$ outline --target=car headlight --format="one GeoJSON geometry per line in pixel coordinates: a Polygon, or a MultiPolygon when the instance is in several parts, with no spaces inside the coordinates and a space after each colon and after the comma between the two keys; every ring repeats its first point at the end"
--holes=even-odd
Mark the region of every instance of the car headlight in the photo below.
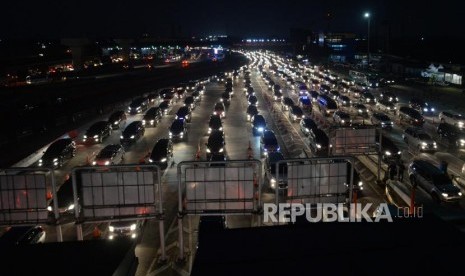
{"type": "Polygon", "coordinates": [[[321,149],[322,146],[320,144],[316,144],[316,147],[319,149],[321,149]]]}
{"type": "Polygon", "coordinates": [[[457,193],[458,196],[462,196],[462,193],[460,192],[457,193]]]}
{"type": "Polygon", "coordinates": [[[132,224],[130,227],[131,232],[132,231],[136,230],[136,224],[132,224]]]}
{"type": "Polygon", "coordinates": [[[110,232],[114,232],[114,227],[113,226],[109,226],[109,230],[110,232]]]}
{"type": "Polygon", "coordinates": [[[465,122],[458,122],[459,127],[463,127],[464,123],[465,122]]]}
{"type": "Polygon", "coordinates": [[[448,197],[449,196],[448,193],[442,193],[441,195],[444,197],[448,197]]]}
{"type": "Polygon", "coordinates": [[[423,111],[426,112],[429,110],[426,108],[424,108],[423,111]]]}
{"type": "Polygon", "coordinates": [[[83,135],[83,138],[86,139],[87,137],[87,135],[83,135]]]}
{"type": "Polygon", "coordinates": [[[211,151],[208,147],[206,150],[207,153],[210,153],[211,151]]]}
{"type": "Polygon", "coordinates": [[[341,123],[345,123],[345,120],[341,120],[341,123]]]}
{"type": "Polygon", "coordinates": [[[40,160],[37,162],[42,163],[43,163],[43,160],[42,159],[38,159],[40,160]]]}
{"type": "Polygon", "coordinates": [[[58,162],[58,158],[54,158],[53,161],[54,162],[58,162]]]}
{"type": "Polygon", "coordinates": [[[73,210],[75,207],[75,205],[74,204],[70,204],[67,209],[69,212],[69,210],[73,210]]]}
{"type": "Polygon", "coordinates": [[[97,163],[98,162],[94,161],[93,160],[92,165],[96,165],[97,163]]]}
{"type": "Polygon", "coordinates": [[[120,139],[124,139],[124,136],[122,135],[121,134],[120,139]]]}
{"type": "Polygon", "coordinates": [[[103,164],[108,165],[110,164],[110,161],[107,161],[103,164]]]}
{"type": "Polygon", "coordinates": [[[436,110],[433,108],[431,108],[431,112],[434,112],[436,110]]]}
{"type": "Polygon", "coordinates": [[[115,120],[114,125],[117,125],[118,123],[118,121],[116,121],[115,120]]]}
{"type": "Polygon", "coordinates": [[[259,127],[258,130],[259,132],[263,132],[264,128],[263,127],[259,127]]]}
{"type": "Polygon", "coordinates": [[[92,138],[96,139],[100,136],[96,135],[93,135],[95,136],[92,138]]]}
{"type": "Polygon", "coordinates": [[[362,109],[359,109],[358,112],[361,113],[363,112],[362,109]]]}
{"type": "Polygon", "coordinates": [[[135,135],[133,135],[129,138],[134,139],[135,137],[135,135]]]}
{"type": "Polygon", "coordinates": [[[224,148],[221,148],[219,151],[220,153],[224,151],[224,148]]]}
{"type": "Polygon", "coordinates": [[[146,120],[142,120],[142,124],[145,125],[146,124],[146,120]]]}
{"type": "Polygon", "coordinates": [[[421,146],[427,146],[427,143],[425,142],[420,143],[423,145],[421,146]]]}
{"type": "Polygon", "coordinates": [[[401,155],[401,151],[398,151],[398,155],[401,155]]]}
{"type": "Polygon", "coordinates": [[[390,151],[386,151],[385,153],[387,156],[391,156],[391,152],[390,151]]]}
{"type": "Polygon", "coordinates": [[[49,212],[53,211],[53,210],[52,206],[48,206],[47,209],[49,212]]]}
{"type": "Polygon", "coordinates": [[[275,188],[276,184],[276,180],[274,177],[270,179],[270,186],[271,188],[275,188]]]}
{"type": "Polygon", "coordinates": [[[162,162],[166,162],[167,160],[167,158],[163,158],[159,161],[162,162]]]}

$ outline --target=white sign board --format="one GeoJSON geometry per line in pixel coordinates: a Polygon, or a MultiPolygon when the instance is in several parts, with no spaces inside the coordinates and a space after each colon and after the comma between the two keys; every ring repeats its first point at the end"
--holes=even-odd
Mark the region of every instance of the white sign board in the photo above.
{"type": "Polygon", "coordinates": [[[333,155],[358,154],[373,153],[376,149],[376,128],[358,128],[354,129],[350,128],[339,128],[335,130],[335,134],[331,141],[332,146],[333,144],[332,153],[333,155]]]}

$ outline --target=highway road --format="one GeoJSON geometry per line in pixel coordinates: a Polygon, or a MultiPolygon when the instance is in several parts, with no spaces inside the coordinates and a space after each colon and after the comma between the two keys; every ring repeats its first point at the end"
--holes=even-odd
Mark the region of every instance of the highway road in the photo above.
{"type": "MultiPolygon", "coordinates": [[[[223,83],[211,82],[206,84],[206,92],[194,110],[192,120],[188,125],[188,141],[175,142],[174,147],[174,157],[172,162],[164,172],[162,178],[165,232],[170,260],[176,259],[176,252],[174,245],[177,239],[176,221],[178,188],[176,164],[182,161],[193,161],[199,148],[201,159],[205,161],[208,120],[213,111],[213,107],[220,99],[225,88],[223,83]]],[[[282,111],[280,102],[271,101],[272,92],[268,88],[258,69],[258,61],[271,58],[257,53],[251,56],[250,70],[252,85],[258,97],[258,111],[265,117],[267,124],[278,136],[278,140],[285,158],[297,158],[305,151],[309,157],[313,157],[307,138],[300,130],[298,122],[291,122],[286,111],[282,111]]],[[[240,77],[233,80],[234,95],[229,106],[226,106],[226,116],[223,120],[224,131],[226,138],[226,150],[228,159],[233,160],[248,159],[247,148],[251,144],[254,159],[264,160],[260,155],[260,142],[258,136],[253,136],[250,125],[246,118],[247,100],[243,92],[244,84],[243,71],[240,71],[240,77]]],[[[401,134],[407,125],[398,123],[397,115],[389,114],[395,123],[393,131],[383,131],[384,134],[390,137],[402,151],[402,159],[406,165],[414,158],[421,158],[437,163],[446,159],[449,163],[449,172],[460,176],[463,161],[457,157],[462,150],[451,151],[445,144],[438,140],[439,150],[433,153],[419,153],[411,149],[402,141],[401,134]]],[[[168,137],[168,129],[184,99],[180,100],[172,105],[169,112],[155,128],[147,128],[144,136],[127,150],[124,161],[127,164],[136,164],[145,159],[158,139],[168,137]]],[[[70,171],[75,167],[85,165],[92,161],[98,151],[106,145],[118,143],[122,129],[116,131],[100,145],[86,145],[80,142],[85,131],[93,122],[107,119],[110,113],[105,113],[78,128],[77,147],[77,155],[55,172],[59,183],[63,183],[70,171]]],[[[156,262],[160,245],[157,220],[148,220],[136,250],[136,254],[139,258],[139,267],[136,275],[153,275],[158,267],[156,262]]],[[[358,200],[364,203],[378,203],[387,201],[383,187],[376,184],[377,166],[377,156],[357,156],[356,167],[364,181],[364,190],[358,200]]],[[[418,188],[417,201],[430,208],[440,210],[446,217],[449,212],[462,212],[465,205],[465,198],[455,205],[433,203],[428,193],[418,188]]],[[[185,235],[191,263],[195,253],[196,233],[198,216],[184,219],[189,223],[185,235]]],[[[266,64],[263,69],[275,82],[281,84],[284,96],[290,96],[297,104],[298,98],[296,91],[271,71],[266,64]]],[[[250,216],[227,216],[228,227],[238,227],[257,226],[258,222],[250,216]]],[[[334,121],[323,116],[314,103],[312,113],[306,111],[306,116],[313,118],[326,133],[334,121]]],[[[91,239],[96,225],[101,231],[104,238],[108,236],[108,222],[84,224],[84,239],[91,239]]],[[[64,241],[77,240],[75,223],[67,223],[62,225],[64,241]]],[[[435,130],[438,123],[437,114],[426,118],[425,130],[436,138],[435,130]]],[[[263,202],[275,202],[275,193],[268,186],[264,186],[262,196],[263,202]]],[[[57,238],[54,226],[44,225],[47,232],[46,242],[54,242],[57,238]]],[[[126,125],[133,121],[142,119],[142,114],[129,115],[126,125]]],[[[400,105],[405,105],[409,99],[399,94],[400,105]]],[[[382,89],[371,89],[377,97],[382,89]]],[[[407,176],[402,184],[411,187],[407,176]]],[[[370,112],[377,109],[376,106],[369,106],[370,112]]],[[[382,164],[383,176],[387,164],[382,164]]],[[[159,104],[159,100],[150,105],[155,106],[159,104]]],[[[364,120],[364,124],[370,124],[370,120],[364,120]]],[[[127,106],[121,105],[121,109],[125,110],[127,106]]],[[[35,160],[39,159],[41,154],[37,154],[35,160]]],[[[353,118],[358,122],[362,118],[353,118]]],[[[390,87],[396,92],[395,87],[390,87]]]]}

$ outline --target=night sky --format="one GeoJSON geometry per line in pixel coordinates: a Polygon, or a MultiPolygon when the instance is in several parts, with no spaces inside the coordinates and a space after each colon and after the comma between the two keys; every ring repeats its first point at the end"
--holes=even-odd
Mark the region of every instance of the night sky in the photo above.
{"type": "Polygon", "coordinates": [[[216,34],[226,34],[240,36],[273,36],[288,37],[290,27],[305,28],[315,30],[328,30],[336,32],[354,32],[360,34],[366,32],[367,23],[363,16],[364,11],[369,11],[373,14],[371,24],[375,33],[382,24],[390,24],[393,35],[408,35],[435,36],[440,35],[465,36],[462,27],[465,22],[465,13],[458,0],[448,0],[438,1],[433,5],[430,1],[402,0],[375,0],[371,1],[351,0],[291,1],[237,0],[233,1],[179,0],[143,0],[135,1],[109,0],[33,1],[18,1],[6,0],[1,7],[3,12],[0,18],[0,38],[25,38],[36,37],[53,38],[85,36],[90,37],[134,37],[146,33],[155,36],[170,36],[174,34],[185,36],[216,34]],[[331,15],[328,20],[328,11],[331,15]]]}

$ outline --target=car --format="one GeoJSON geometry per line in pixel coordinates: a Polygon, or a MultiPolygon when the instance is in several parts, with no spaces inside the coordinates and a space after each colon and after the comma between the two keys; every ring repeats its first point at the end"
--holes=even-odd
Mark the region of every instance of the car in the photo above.
{"type": "Polygon", "coordinates": [[[447,139],[449,145],[452,145],[458,148],[462,148],[465,147],[465,132],[458,128],[457,126],[445,123],[440,123],[437,128],[436,131],[440,139],[447,139]]]}
{"type": "Polygon", "coordinates": [[[139,139],[145,134],[145,128],[142,123],[142,121],[133,121],[124,129],[120,137],[120,142],[122,145],[126,145],[134,143],[139,139]]]}
{"type": "MultiPolygon", "coordinates": [[[[401,153],[402,153],[393,141],[385,135],[382,135],[381,140],[381,150],[380,152],[382,161],[386,163],[386,164],[390,164],[392,162],[397,162],[399,161],[401,157],[401,153]]],[[[379,149],[380,143],[380,136],[377,132],[375,140],[378,147],[379,149]]]]}
{"type": "Polygon", "coordinates": [[[249,105],[246,111],[247,117],[247,121],[250,121],[252,117],[259,113],[259,112],[256,106],[254,105],[249,105]]]}
{"type": "Polygon", "coordinates": [[[221,96],[221,97],[220,101],[227,105],[230,104],[231,96],[230,97],[230,92],[223,92],[221,96]]]}
{"type": "Polygon", "coordinates": [[[189,123],[191,120],[191,111],[190,107],[186,106],[181,106],[176,113],[175,118],[176,120],[179,119],[185,120],[189,123]]]}
{"type": "Polygon", "coordinates": [[[138,97],[131,102],[128,108],[129,115],[130,114],[139,114],[144,112],[148,109],[149,101],[147,97],[138,97]]]}
{"type": "MultiPolygon", "coordinates": [[[[267,84],[268,84],[268,90],[273,90],[273,92],[275,92],[274,88],[276,85],[274,81],[270,79],[267,84]]],[[[280,86],[278,85],[279,90],[280,90],[280,86]]]]}
{"type": "Polygon", "coordinates": [[[278,84],[274,84],[272,87],[274,93],[278,92],[281,93],[282,93],[282,90],[280,85],[278,84]]]}
{"type": "Polygon", "coordinates": [[[371,92],[365,91],[361,94],[359,101],[366,104],[375,104],[376,102],[376,100],[374,96],[371,92]]]}
{"type": "Polygon", "coordinates": [[[187,142],[187,124],[185,120],[181,119],[175,119],[172,123],[169,129],[169,137],[172,141],[177,140],[186,140],[187,142]]]}
{"type": "Polygon", "coordinates": [[[326,133],[321,129],[317,128],[314,128],[309,130],[308,138],[309,146],[313,153],[318,156],[327,156],[329,152],[329,149],[331,146],[329,142],[329,139],[326,133]]]}
{"type": "Polygon", "coordinates": [[[187,90],[185,89],[179,89],[179,87],[176,91],[176,98],[178,99],[182,99],[186,94],[187,90]]]}
{"type": "Polygon", "coordinates": [[[39,160],[37,165],[40,167],[52,167],[50,168],[62,167],[62,166],[66,160],[70,159],[76,155],[76,145],[74,141],[70,138],[62,138],[53,142],[47,149],[39,160]]]}
{"type": "Polygon", "coordinates": [[[278,186],[281,190],[287,188],[287,163],[283,162],[279,163],[278,174],[276,170],[277,163],[285,159],[281,152],[270,152],[265,159],[265,183],[267,183],[271,189],[276,189],[278,186]]]}
{"type": "Polygon", "coordinates": [[[349,107],[351,102],[350,98],[347,96],[343,95],[339,95],[336,100],[339,104],[339,106],[345,107],[349,107]]]}
{"type": "Polygon", "coordinates": [[[303,109],[307,110],[309,112],[313,111],[312,110],[312,101],[310,97],[306,95],[299,97],[299,106],[303,109]]]}
{"type": "Polygon", "coordinates": [[[336,100],[340,95],[340,93],[336,90],[330,90],[328,94],[333,100],[336,100]]]}
{"type": "Polygon", "coordinates": [[[200,95],[201,97],[205,92],[205,86],[203,85],[198,85],[194,92],[192,93],[196,93],[200,95]]]}
{"type": "Polygon", "coordinates": [[[364,118],[367,118],[369,114],[368,115],[368,110],[366,106],[364,104],[358,103],[353,103],[351,107],[354,112],[356,116],[360,116],[364,118]]]}
{"type": "Polygon", "coordinates": [[[209,125],[208,134],[212,133],[211,132],[216,130],[223,131],[222,121],[220,116],[218,115],[211,115],[209,121],[209,125]]]}
{"type": "Polygon", "coordinates": [[[432,139],[430,135],[426,133],[423,129],[416,127],[407,127],[404,131],[402,135],[403,140],[407,144],[412,148],[416,149],[421,152],[422,151],[431,151],[433,152],[437,150],[437,146],[436,142],[432,139]]]}
{"type": "Polygon", "coordinates": [[[188,106],[192,111],[195,108],[196,104],[196,102],[193,96],[189,96],[184,99],[183,107],[184,106],[188,106]]]}
{"type": "Polygon", "coordinates": [[[274,91],[273,93],[273,97],[274,101],[281,101],[281,100],[283,96],[283,94],[279,91],[274,91]]]}
{"type": "MultiPolygon", "coordinates": [[[[57,192],[56,196],[58,199],[57,204],[59,216],[62,218],[66,216],[67,217],[74,216],[76,207],[74,199],[74,192],[73,187],[72,178],[70,177],[60,186],[57,192]]],[[[77,192],[78,206],[82,206],[82,197],[80,196],[82,193],[82,187],[81,174],[76,174],[76,186],[77,192]]],[[[55,217],[54,206],[54,199],[52,198],[49,203],[47,207],[50,216],[53,218],[55,217]]]]}
{"type": "Polygon", "coordinates": [[[145,223],[145,219],[138,219],[136,220],[132,219],[130,220],[111,221],[108,227],[108,239],[112,240],[118,238],[128,238],[135,239],[139,237],[142,233],[143,228],[145,223]]]}
{"type": "Polygon", "coordinates": [[[301,120],[299,124],[300,128],[300,129],[304,135],[308,136],[310,132],[310,130],[317,128],[318,128],[317,123],[316,125],[315,121],[310,118],[305,118],[301,120]]]}
{"type": "Polygon", "coordinates": [[[225,153],[225,143],[224,132],[219,130],[216,130],[211,132],[208,138],[206,145],[206,159],[209,160],[211,156],[211,155],[216,154],[225,153]]]}
{"type": "Polygon", "coordinates": [[[388,101],[393,103],[397,103],[399,102],[399,98],[392,92],[388,91],[382,91],[380,94],[380,99],[384,99],[388,101]]]}
{"type": "Polygon", "coordinates": [[[154,103],[160,100],[161,98],[161,94],[160,96],[159,92],[152,92],[147,95],[147,99],[148,99],[150,103],[154,103]]]}
{"type": "Polygon", "coordinates": [[[87,130],[83,136],[83,142],[86,143],[102,143],[104,139],[108,137],[112,134],[112,129],[113,131],[111,124],[107,121],[98,121],[91,125],[87,130]]]}
{"type": "Polygon", "coordinates": [[[329,86],[325,84],[321,84],[320,87],[320,93],[324,94],[328,94],[331,89],[330,86],[329,86]]]}
{"type": "Polygon", "coordinates": [[[417,98],[413,98],[409,100],[409,107],[410,107],[419,111],[421,115],[422,114],[431,114],[435,112],[435,108],[431,106],[425,101],[422,99],[417,98]]]}
{"type": "Polygon", "coordinates": [[[443,202],[459,202],[462,198],[462,194],[459,187],[454,185],[450,177],[436,166],[428,161],[416,159],[409,164],[408,169],[409,180],[413,186],[417,186],[417,185],[430,194],[434,201],[438,203],[443,202]]]}
{"type": "Polygon", "coordinates": [[[415,126],[423,126],[425,122],[425,121],[422,115],[416,110],[407,106],[403,106],[399,108],[399,118],[402,122],[404,120],[415,126]]]}
{"type": "Polygon", "coordinates": [[[186,88],[186,89],[188,92],[192,92],[195,91],[196,88],[198,84],[196,81],[192,81],[192,80],[188,82],[186,88]]]}
{"type": "Polygon", "coordinates": [[[289,118],[291,121],[292,122],[298,122],[302,119],[306,117],[305,116],[302,109],[298,106],[294,105],[289,107],[289,118]]]}
{"type": "Polygon", "coordinates": [[[254,96],[255,96],[255,92],[253,88],[254,87],[247,87],[246,91],[245,89],[245,94],[246,98],[247,98],[253,95],[254,96]]]}
{"type": "Polygon", "coordinates": [[[258,100],[256,96],[252,95],[248,97],[248,101],[249,105],[256,105],[258,104],[258,100]]]}
{"type": "Polygon", "coordinates": [[[309,93],[311,99],[313,103],[316,103],[319,95],[320,95],[317,91],[313,90],[312,89],[309,93]]]}
{"type": "Polygon", "coordinates": [[[319,95],[317,100],[319,111],[326,117],[334,114],[338,109],[337,103],[330,97],[326,95],[319,95]]]}
{"type": "Polygon", "coordinates": [[[213,115],[218,115],[222,118],[226,117],[225,116],[225,107],[223,103],[221,102],[217,102],[214,107],[213,115]]]}
{"type": "Polygon", "coordinates": [[[194,102],[197,103],[201,101],[201,95],[198,91],[194,91],[191,95],[194,99],[194,102]]]}
{"type": "Polygon", "coordinates": [[[92,164],[93,165],[103,166],[119,164],[120,163],[124,160],[124,157],[125,151],[122,145],[118,144],[111,144],[106,146],[96,155],[96,156],[92,164]]]}
{"type": "Polygon", "coordinates": [[[265,129],[262,134],[260,140],[260,148],[261,154],[265,156],[272,152],[280,151],[280,148],[276,137],[273,131],[269,129],[265,129]]]}
{"type": "Polygon", "coordinates": [[[170,160],[173,158],[173,143],[170,139],[164,138],[160,138],[155,144],[151,151],[150,156],[148,161],[152,164],[156,164],[157,165],[163,170],[167,168],[170,160]]]}
{"type": "Polygon", "coordinates": [[[161,107],[150,107],[152,108],[148,109],[144,116],[142,120],[142,124],[146,127],[156,127],[161,119],[163,115],[163,111],[159,108],[161,107]]]}
{"type": "Polygon", "coordinates": [[[169,105],[171,105],[173,103],[175,95],[177,95],[175,91],[171,90],[168,91],[163,94],[163,102],[165,102],[169,105]]]}
{"type": "Polygon", "coordinates": [[[113,112],[109,117],[108,121],[111,125],[113,129],[114,130],[119,129],[122,125],[122,124],[126,122],[127,118],[126,114],[123,110],[120,110],[113,112]]]}
{"type": "Polygon", "coordinates": [[[19,225],[13,226],[8,228],[0,237],[0,244],[4,246],[13,245],[28,245],[32,244],[45,243],[46,233],[42,226],[36,225],[19,225]]]}
{"type": "Polygon", "coordinates": [[[455,125],[461,129],[463,129],[465,126],[465,117],[462,115],[458,113],[450,111],[441,111],[438,116],[440,121],[440,122],[445,123],[452,124],[450,125],[455,125]]]}
{"type": "Polygon", "coordinates": [[[392,112],[395,114],[397,108],[396,107],[394,103],[385,99],[379,99],[376,104],[378,110],[388,112],[392,112]]]}
{"type": "Polygon", "coordinates": [[[163,115],[168,115],[168,114],[171,109],[170,103],[166,101],[163,101],[163,102],[158,105],[160,106],[158,106],[161,111],[163,115]]]}
{"type": "Polygon", "coordinates": [[[373,112],[370,120],[373,125],[381,127],[382,129],[386,129],[390,130],[392,129],[394,124],[388,115],[385,114],[380,112],[373,112]]]}
{"type": "Polygon", "coordinates": [[[349,113],[339,110],[338,110],[334,112],[333,116],[333,120],[336,124],[341,125],[350,125],[352,122],[352,120],[349,113]]]}
{"type": "Polygon", "coordinates": [[[265,130],[267,125],[266,124],[265,118],[262,115],[258,114],[256,115],[254,115],[251,120],[252,132],[254,136],[260,134],[265,130]]]}
{"type": "Polygon", "coordinates": [[[289,110],[291,106],[294,106],[294,101],[289,97],[283,97],[281,101],[282,110],[284,111],[285,110],[289,110]]]}

